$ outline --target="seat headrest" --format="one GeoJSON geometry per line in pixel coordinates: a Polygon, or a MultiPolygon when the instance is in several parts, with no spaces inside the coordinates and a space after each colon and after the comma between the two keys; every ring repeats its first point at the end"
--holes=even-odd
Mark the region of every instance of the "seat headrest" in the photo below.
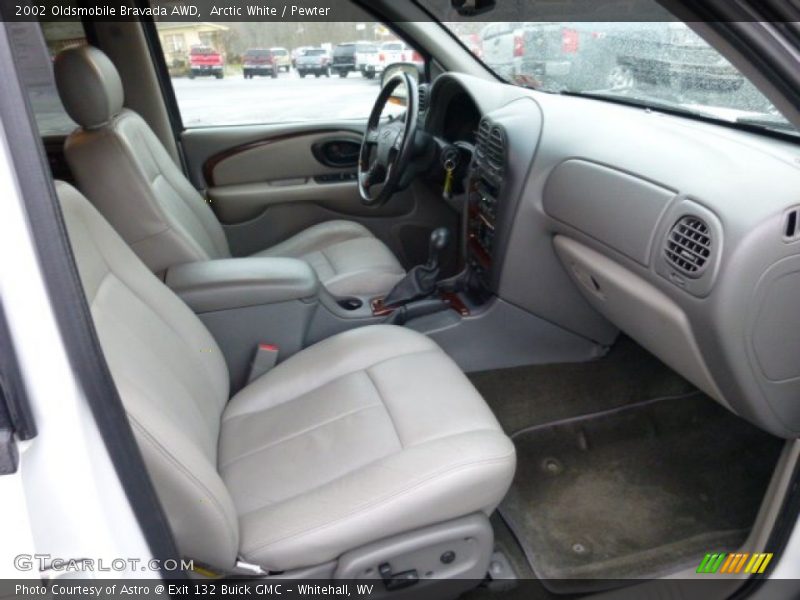
{"type": "Polygon", "coordinates": [[[59,95],[67,113],[73,120],[85,129],[99,128],[107,123],[122,110],[124,99],[123,86],[117,70],[109,58],[100,50],[91,46],[85,45],[64,50],[57,55],[54,64],[55,79],[59,95]]]}

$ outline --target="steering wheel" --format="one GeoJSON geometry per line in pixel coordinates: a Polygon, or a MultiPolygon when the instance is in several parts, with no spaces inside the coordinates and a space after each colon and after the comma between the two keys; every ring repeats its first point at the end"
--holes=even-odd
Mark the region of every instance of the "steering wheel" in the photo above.
{"type": "Polygon", "coordinates": [[[370,115],[360,149],[358,165],[358,183],[359,191],[363,204],[370,206],[380,206],[386,203],[397,189],[403,172],[411,158],[418,117],[418,96],[417,83],[408,73],[400,72],[388,79],[380,92],[370,115]],[[407,93],[405,118],[381,123],[381,115],[394,90],[401,84],[405,84],[407,93]]]}

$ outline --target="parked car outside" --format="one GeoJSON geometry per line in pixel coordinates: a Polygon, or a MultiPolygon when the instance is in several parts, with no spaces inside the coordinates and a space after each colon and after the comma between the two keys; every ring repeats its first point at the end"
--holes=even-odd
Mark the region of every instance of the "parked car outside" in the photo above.
{"type": "Polygon", "coordinates": [[[683,22],[598,22],[506,23],[500,22],[488,25],[482,32],[483,59],[488,65],[512,81],[556,90],[576,88],[583,89],[629,89],[640,83],[664,84],[680,89],[699,87],[733,90],[740,88],[744,80],[735,68],[713,51],[683,22]]]}
{"type": "Polygon", "coordinates": [[[386,66],[397,63],[403,63],[424,64],[424,60],[418,52],[404,42],[400,41],[391,41],[382,43],[379,50],[379,61],[385,71],[386,66]]]}
{"type": "Polygon", "coordinates": [[[295,68],[299,76],[303,78],[308,74],[314,74],[317,78],[323,75],[330,78],[330,58],[327,51],[323,48],[309,48],[300,56],[298,56],[295,68]]]}
{"type": "Polygon", "coordinates": [[[278,78],[278,69],[273,52],[270,49],[256,48],[246,50],[243,56],[243,75],[245,79],[251,79],[257,75],[265,76],[268,75],[274,78],[278,78]]]}
{"type": "Polygon", "coordinates": [[[277,66],[279,71],[281,70],[290,71],[292,66],[290,53],[286,48],[280,47],[274,47],[270,49],[273,55],[274,61],[277,66]]]}
{"type": "Polygon", "coordinates": [[[376,44],[366,41],[341,43],[334,48],[332,68],[340,77],[344,78],[351,72],[359,72],[368,79],[374,79],[383,69],[379,59],[379,52],[376,44]]]}
{"type": "Polygon", "coordinates": [[[220,52],[208,46],[195,46],[191,48],[189,56],[189,78],[193,79],[198,76],[213,76],[221,80],[224,76],[224,58],[220,52]]]}
{"type": "Polygon", "coordinates": [[[458,38],[461,42],[472,54],[481,59],[483,58],[482,41],[480,34],[473,33],[471,34],[460,35],[458,38]]]}
{"type": "Polygon", "coordinates": [[[310,49],[314,46],[301,46],[293,49],[290,54],[291,56],[291,61],[292,67],[296,67],[296,63],[297,59],[305,53],[305,52],[310,49]]]}

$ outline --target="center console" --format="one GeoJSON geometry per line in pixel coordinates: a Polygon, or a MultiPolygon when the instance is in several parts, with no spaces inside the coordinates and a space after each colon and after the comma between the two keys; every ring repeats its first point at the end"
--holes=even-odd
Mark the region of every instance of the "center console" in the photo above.
{"type": "Polygon", "coordinates": [[[442,237],[437,230],[432,233],[428,264],[416,266],[401,283],[385,297],[375,298],[370,303],[374,316],[401,316],[401,323],[449,308],[462,317],[470,317],[493,297],[498,266],[502,210],[501,199],[504,195],[506,171],[506,133],[502,126],[484,117],[479,125],[475,147],[467,176],[467,193],[462,222],[464,269],[457,277],[440,280],[438,268],[433,269],[433,265],[438,265],[437,255],[444,245],[437,243],[442,237]],[[405,310],[405,315],[396,315],[398,309],[405,310]]]}
{"type": "Polygon", "coordinates": [[[497,225],[505,173],[505,156],[506,138],[504,129],[485,118],[480,123],[476,142],[475,153],[471,167],[466,216],[466,262],[477,285],[487,290],[491,290],[491,277],[497,246],[497,225]]]}

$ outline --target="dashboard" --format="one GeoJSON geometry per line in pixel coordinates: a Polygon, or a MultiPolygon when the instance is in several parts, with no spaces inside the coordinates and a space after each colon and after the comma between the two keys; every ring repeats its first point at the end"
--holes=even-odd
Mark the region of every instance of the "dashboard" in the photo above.
{"type": "Polygon", "coordinates": [[[621,330],[724,406],[776,435],[796,438],[800,430],[800,247],[800,145],[701,121],[589,99],[547,94],[457,74],[444,74],[432,86],[425,128],[448,141],[472,139],[475,147],[463,207],[466,261],[486,292],[589,340],[609,346],[621,330]]]}

